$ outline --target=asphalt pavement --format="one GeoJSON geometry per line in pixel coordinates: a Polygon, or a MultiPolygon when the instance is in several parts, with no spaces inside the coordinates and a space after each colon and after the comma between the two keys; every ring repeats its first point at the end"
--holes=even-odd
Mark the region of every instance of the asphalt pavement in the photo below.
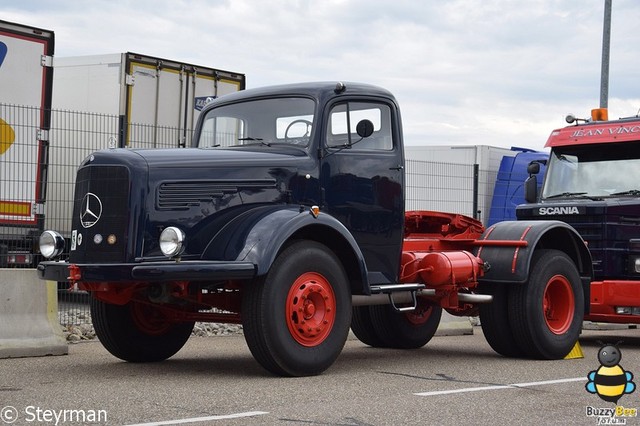
{"type": "Polygon", "coordinates": [[[192,337],[177,355],[162,363],[136,364],[123,362],[113,357],[96,341],[71,345],[68,356],[0,360],[0,424],[33,425],[94,424],[127,425],[141,424],[238,425],[276,424],[291,425],[410,425],[426,424],[459,425],[569,424],[584,425],[609,424],[640,424],[636,411],[640,406],[640,390],[621,394],[617,404],[606,401],[586,388],[589,373],[602,367],[596,356],[603,342],[622,342],[620,367],[640,377],[640,330],[585,330],[580,341],[583,358],[554,361],[507,359],[495,354],[485,341],[480,327],[473,327],[473,335],[437,336],[424,348],[407,351],[369,348],[353,338],[349,340],[337,362],[321,376],[298,378],[275,377],[264,371],[253,359],[242,336],[192,337]]]}

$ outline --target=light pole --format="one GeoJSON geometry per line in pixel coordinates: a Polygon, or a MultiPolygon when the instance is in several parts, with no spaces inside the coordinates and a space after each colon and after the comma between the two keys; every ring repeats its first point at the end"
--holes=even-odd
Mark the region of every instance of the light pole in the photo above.
{"type": "Polygon", "coordinates": [[[604,5],[604,19],[603,30],[602,53],[601,76],[600,99],[600,108],[608,108],[609,73],[610,51],[611,21],[612,0],[605,0],[604,5]]]}

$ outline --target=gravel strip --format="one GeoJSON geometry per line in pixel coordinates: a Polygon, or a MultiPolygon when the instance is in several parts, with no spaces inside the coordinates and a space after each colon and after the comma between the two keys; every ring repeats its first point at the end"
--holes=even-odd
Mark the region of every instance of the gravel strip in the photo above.
{"type": "MultiPolygon", "coordinates": [[[[59,319],[65,339],[70,343],[92,340],[96,338],[95,332],[89,315],[82,311],[68,311],[64,312],[59,312],[59,319]]],[[[196,322],[191,336],[203,337],[207,337],[225,335],[242,334],[242,326],[237,324],[211,323],[196,322]]]]}

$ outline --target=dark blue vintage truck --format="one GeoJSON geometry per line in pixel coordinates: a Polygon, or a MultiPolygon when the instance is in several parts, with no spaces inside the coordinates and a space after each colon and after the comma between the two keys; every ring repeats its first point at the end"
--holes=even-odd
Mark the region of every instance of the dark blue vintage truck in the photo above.
{"type": "Polygon", "coordinates": [[[191,148],[156,150],[110,149],[93,153],[80,165],[77,175],[70,242],[51,229],[44,232],[40,240],[41,253],[49,259],[40,263],[37,271],[42,279],[70,282],[91,293],[92,318],[99,340],[115,357],[134,362],[160,361],[174,355],[188,339],[195,321],[241,323],[248,346],[257,361],[273,374],[295,376],[319,374],[330,366],[342,350],[350,328],[361,341],[373,347],[413,349],[424,346],[435,333],[443,309],[455,315],[479,315],[487,341],[501,355],[550,359],[562,358],[575,346],[588,302],[593,263],[582,239],[574,229],[560,221],[511,221],[498,223],[485,230],[479,221],[460,215],[427,211],[404,211],[404,157],[400,111],[394,96],[384,89],[364,84],[332,82],[299,84],[253,89],[223,96],[209,103],[200,115],[191,148]]]}

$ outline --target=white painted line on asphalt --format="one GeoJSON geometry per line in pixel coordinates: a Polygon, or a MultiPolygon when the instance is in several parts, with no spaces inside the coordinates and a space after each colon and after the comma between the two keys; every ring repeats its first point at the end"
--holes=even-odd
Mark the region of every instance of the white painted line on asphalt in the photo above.
{"type": "Polygon", "coordinates": [[[587,381],[587,377],[570,378],[535,382],[524,383],[520,383],[505,385],[496,385],[480,387],[458,389],[438,391],[415,393],[413,394],[417,396],[431,396],[452,394],[470,392],[504,389],[514,389],[519,388],[545,385],[581,381],[587,381]]]}
{"type": "Polygon", "coordinates": [[[251,411],[253,412],[235,413],[227,415],[212,416],[192,418],[154,422],[126,425],[127,426],[154,426],[173,425],[191,423],[210,421],[217,420],[223,420],[256,416],[261,415],[268,414],[268,412],[258,411],[251,411]]]}

